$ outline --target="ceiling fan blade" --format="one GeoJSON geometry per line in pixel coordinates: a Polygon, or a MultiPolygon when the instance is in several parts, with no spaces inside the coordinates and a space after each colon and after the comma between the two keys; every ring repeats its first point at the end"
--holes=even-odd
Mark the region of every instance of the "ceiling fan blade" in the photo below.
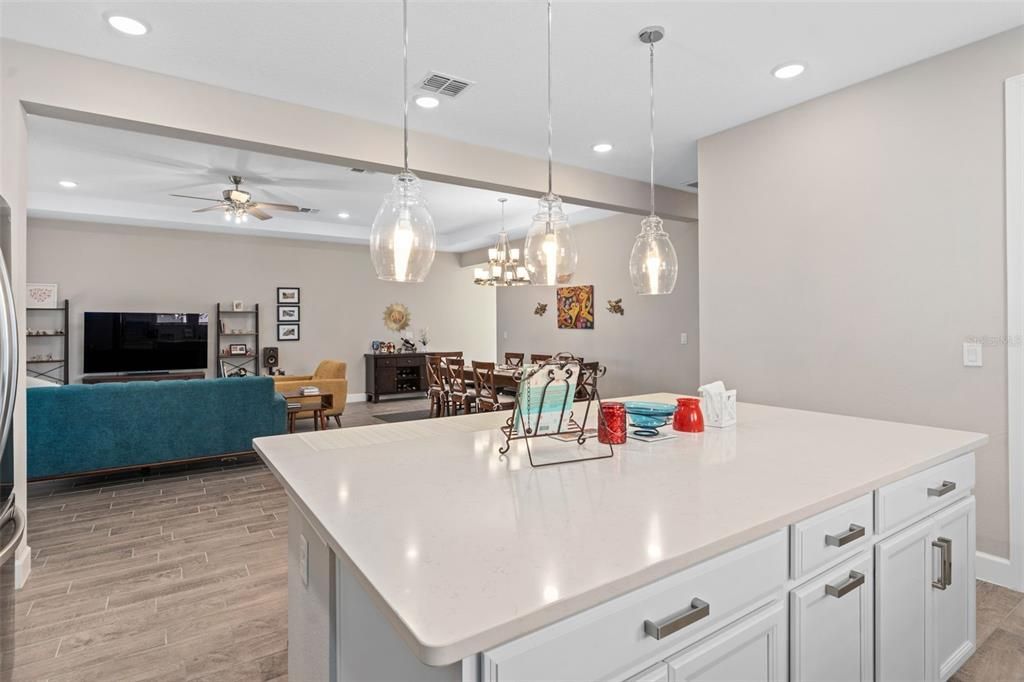
{"type": "Polygon", "coordinates": [[[192,212],[195,213],[213,211],[220,210],[224,210],[224,207],[221,205],[216,205],[214,206],[206,207],[193,210],[192,212]]]}
{"type": "Polygon", "coordinates": [[[298,206],[286,204],[263,202],[256,202],[255,206],[260,207],[272,208],[272,209],[285,211],[298,212],[301,210],[298,206]]]}
{"type": "Polygon", "coordinates": [[[188,195],[174,194],[169,194],[170,197],[186,198],[207,201],[212,201],[220,203],[224,200],[221,199],[215,199],[188,195]]]}
{"type": "Polygon", "coordinates": [[[262,221],[270,219],[274,217],[269,214],[263,211],[257,206],[250,206],[247,210],[248,214],[262,221]]]}

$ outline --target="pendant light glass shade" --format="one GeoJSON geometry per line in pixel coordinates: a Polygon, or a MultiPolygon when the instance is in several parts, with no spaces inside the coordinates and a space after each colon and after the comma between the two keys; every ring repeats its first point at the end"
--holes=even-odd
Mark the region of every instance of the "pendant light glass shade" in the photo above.
{"type": "Polygon", "coordinates": [[[371,260],[380,280],[399,282],[423,282],[430,270],[436,253],[436,232],[433,220],[421,195],[421,185],[419,179],[410,171],[408,161],[408,42],[407,0],[403,0],[403,95],[404,99],[403,122],[403,171],[394,177],[392,190],[378,210],[371,229],[370,240],[371,260]]]}
{"type": "Polygon", "coordinates": [[[663,230],[663,222],[658,216],[652,215],[643,219],[641,223],[641,232],[636,238],[632,249],[629,266],[631,280],[635,292],[642,295],[651,294],[667,294],[673,291],[678,273],[678,259],[668,234],[663,230]]]}
{"type": "Polygon", "coordinates": [[[393,188],[377,212],[370,232],[370,244],[371,258],[379,278],[386,281],[407,282],[423,282],[431,268],[436,253],[436,233],[433,220],[421,195],[420,180],[410,171],[404,171],[393,178],[393,188]]]}
{"type": "Polygon", "coordinates": [[[539,211],[535,216],[526,238],[525,249],[526,269],[532,283],[536,285],[564,285],[570,282],[574,274],[577,263],[577,251],[573,232],[563,209],[561,199],[553,194],[547,194],[539,200],[539,211]]]}

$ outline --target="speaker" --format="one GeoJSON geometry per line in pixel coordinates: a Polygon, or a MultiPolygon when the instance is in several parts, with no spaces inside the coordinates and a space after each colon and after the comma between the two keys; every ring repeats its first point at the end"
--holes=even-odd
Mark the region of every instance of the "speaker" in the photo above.
{"type": "Polygon", "coordinates": [[[279,352],[277,347],[263,347],[263,365],[272,369],[277,367],[279,363],[279,352]]]}

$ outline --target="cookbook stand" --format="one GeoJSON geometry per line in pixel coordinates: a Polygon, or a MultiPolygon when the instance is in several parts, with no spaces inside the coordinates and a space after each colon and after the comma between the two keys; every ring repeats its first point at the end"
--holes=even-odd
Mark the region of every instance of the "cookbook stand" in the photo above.
{"type": "Polygon", "coordinates": [[[501,460],[506,457],[513,440],[524,440],[531,466],[537,468],[551,465],[605,459],[614,456],[614,447],[608,443],[608,454],[536,463],[533,458],[530,442],[534,438],[542,437],[575,436],[576,444],[583,445],[587,440],[586,427],[592,404],[596,399],[598,405],[597,414],[599,429],[603,424],[604,418],[596,381],[606,373],[606,367],[600,366],[593,370],[585,370],[579,359],[569,354],[559,354],[535,367],[517,370],[513,376],[518,385],[513,413],[501,430],[505,437],[505,443],[499,450],[501,460]],[[574,401],[577,391],[585,391],[587,396],[582,422],[577,422],[573,413],[574,401]],[[536,415],[529,414],[527,409],[534,406],[529,394],[539,389],[540,400],[536,407],[536,415]],[[552,405],[545,404],[549,394],[557,392],[564,388],[564,394],[552,405]],[[557,422],[552,422],[554,416],[550,413],[557,413],[557,422]],[[545,413],[544,407],[554,408],[545,413]]]}

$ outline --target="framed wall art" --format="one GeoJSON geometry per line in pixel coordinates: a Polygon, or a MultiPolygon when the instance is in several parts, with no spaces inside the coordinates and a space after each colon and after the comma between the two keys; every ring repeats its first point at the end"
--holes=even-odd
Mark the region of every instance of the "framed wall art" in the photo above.
{"type": "Polygon", "coordinates": [[[277,324],[277,339],[279,342],[290,341],[300,341],[300,324],[277,324]]]}
{"type": "Polygon", "coordinates": [[[277,304],[296,305],[300,303],[300,288],[296,287],[277,287],[277,304]]]}
{"type": "Polygon", "coordinates": [[[561,287],[557,288],[557,328],[562,329],[594,329],[594,285],[580,285],[582,286],[561,287]]]}
{"type": "Polygon", "coordinates": [[[289,322],[294,323],[300,321],[300,306],[296,305],[279,305],[277,313],[277,322],[289,322]]]}

